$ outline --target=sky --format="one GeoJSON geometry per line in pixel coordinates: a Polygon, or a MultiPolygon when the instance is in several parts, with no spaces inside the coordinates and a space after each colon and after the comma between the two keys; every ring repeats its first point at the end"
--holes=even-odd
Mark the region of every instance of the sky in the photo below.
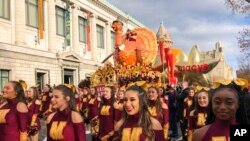
{"type": "Polygon", "coordinates": [[[156,33],[162,21],[166,29],[172,37],[174,47],[182,49],[187,55],[191,49],[193,45],[197,44],[201,51],[209,51],[215,49],[215,42],[220,41],[222,45],[225,59],[227,63],[230,67],[233,67],[234,71],[238,69],[238,61],[237,61],[240,56],[240,50],[238,46],[237,39],[239,35],[239,31],[245,28],[250,26],[249,17],[236,13],[235,13],[225,5],[225,0],[105,0],[107,1],[127,14],[131,16],[149,28],[156,33]]]}

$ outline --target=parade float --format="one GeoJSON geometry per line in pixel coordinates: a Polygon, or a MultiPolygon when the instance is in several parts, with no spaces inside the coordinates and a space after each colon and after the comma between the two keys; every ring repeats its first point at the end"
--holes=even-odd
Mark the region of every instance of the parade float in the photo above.
{"type": "Polygon", "coordinates": [[[204,75],[206,73],[213,69],[217,65],[220,60],[200,61],[198,52],[197,47],[193,47],[190,52],[188,56],[179,49],[168,46],[163,39],[156,39],[156,35],[150,30],[146,28],[136,28],[132,30],[128,30],[124,35],[123,30],[123,23],[119,20],[117,20],[112,23],[112,27],[115,32],[115,51],[112,53],[103,61],[104,65],[103,67],[97,69],[91,77],[91,84],[97,86],[99,93],[105,85],[113,85],[119,88],[125,88],[133,84],[137,84],[146,88],[152,85],[162,86],[166,86],[166,84],[176,85],[178,81],[188,81],[192,83],[196,83],[203,86],[208,86],[209,82],[204,75]],[[114,61],[113,63],[106,61],[112,56],[114,61]]]}

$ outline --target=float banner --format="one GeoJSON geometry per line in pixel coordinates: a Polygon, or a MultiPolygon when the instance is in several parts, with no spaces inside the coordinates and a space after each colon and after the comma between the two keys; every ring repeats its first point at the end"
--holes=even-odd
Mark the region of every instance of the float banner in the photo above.
{"type": "Polygon", "coordinates": [[[105,85],[99,85],[97,86],[96,87],[99,98],[100,97],[103,95],[104,91],[105,85]]]}

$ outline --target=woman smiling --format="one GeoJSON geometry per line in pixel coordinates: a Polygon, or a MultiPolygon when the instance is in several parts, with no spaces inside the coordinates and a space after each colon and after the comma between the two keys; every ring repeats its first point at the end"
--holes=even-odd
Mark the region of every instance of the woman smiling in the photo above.
{"type": "Polygon", "coordinates": [[[27,141],[27,137],[28,109],[25,103],[24,91],[20,83],[16,81],[10,81],[4,86],[3,91],[3,96],[7,101],[0,105],[0,137],[1,141],[10,141],[8,140],[15,141],[27,141]]]}
{"type": "Polygon", "coordinates": [[[150,116],[148,109],[147,99],[147,95],[145,91],[141,87],[137,86],[132,86],[128,88],[127,89],[124,96],[124,117],[119,121],[118,122],[115,127],[115,136],[114,140],[116,141],[127,140],[131,140],[146,141],[144,140],[153,141],[163,141],[164,139],[163,130],[161,125],[159,121],[156,119],[150,116]]]}
{"type": "Polygon", "coordinates": [[[75,111],[75,100],[73,92],[67,87],[64,85],[59,85],[54,88],[52,97],[51,102],[53,108],[57,110],[57,111],[49,115],[47,119],[47,141],[85,141],[86,139],[85,134],[85,130],[82,117],[81,117],[79,113],[75,111]]]}

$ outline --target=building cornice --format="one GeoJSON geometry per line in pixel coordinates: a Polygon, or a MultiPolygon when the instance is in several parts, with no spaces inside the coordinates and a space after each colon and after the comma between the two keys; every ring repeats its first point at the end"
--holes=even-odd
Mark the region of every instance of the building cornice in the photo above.
{"type": "Polygon", "coordinates": [[[50,58],[56,58],[56,54],[54,53],[49,52],[46,50],[41,50],[33,48],[30,48],[26,46],[20,46],[19,44],[19,46],[11,44],[0,42],[0,50],[2,50],[14,52],[26,54],[38,56],[50,58]]]}
{"type": "Polygon", "coordinates": [[[140,27],[145,27],[145,25],[144,25],[140,22],[135,19],[122,11],[121,10],[117,8],[113,5],[105,0],[86,0],[88,1],[102,9],[117,17],[120,16],[124,19],[125,22],[131,22],[131,23],[136,25],[140,27]]]}

